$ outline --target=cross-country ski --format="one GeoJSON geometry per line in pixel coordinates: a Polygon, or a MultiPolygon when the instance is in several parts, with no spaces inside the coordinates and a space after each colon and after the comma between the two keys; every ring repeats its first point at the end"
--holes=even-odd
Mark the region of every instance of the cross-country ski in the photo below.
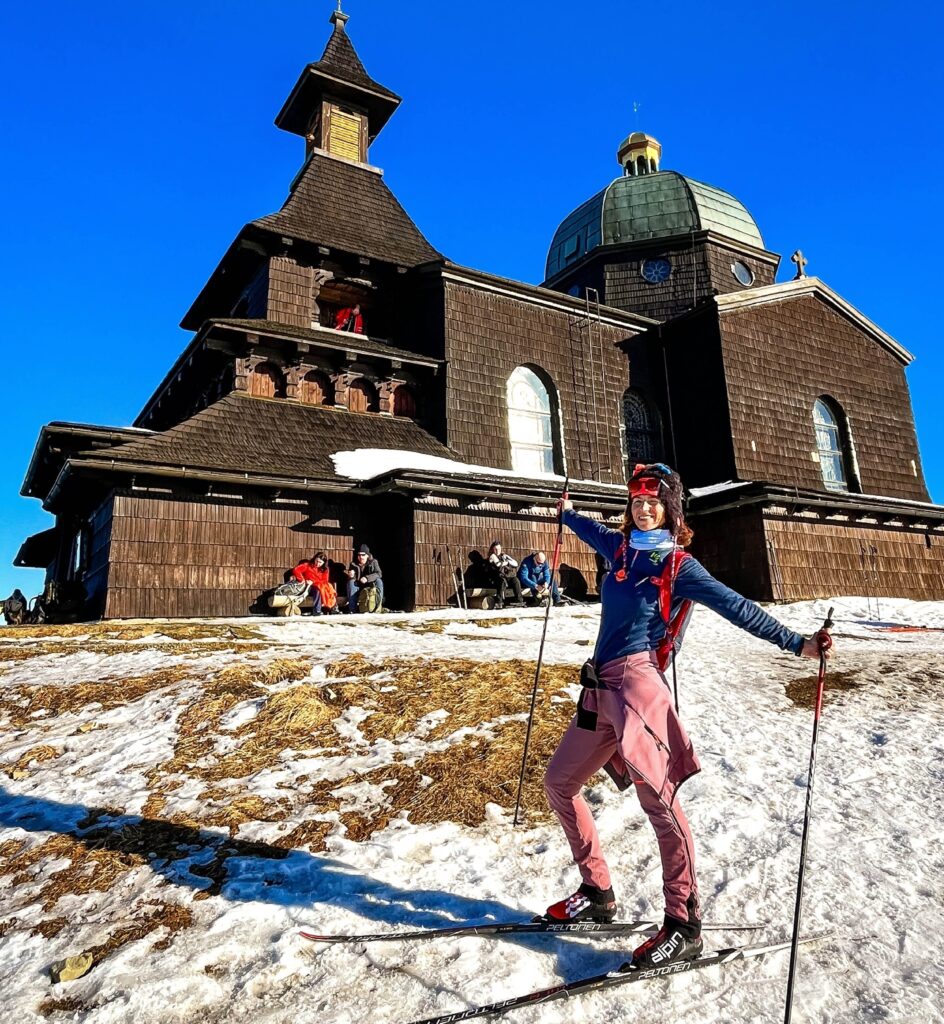
{"type": "MultiPolygon", "coordinates": [[[[656,921],[639,920],[628,922],[611,922],[601,923],[589,921],[571,922],[538,921],[524,922],[493,922],[398,932],[354,934],[318,934],[307,928],[301,929],[298,934],[306,940],[328,944],[352,944],[391,941],[418,941],[471,936],[490,937],[517,934],[585,935],[589,937],[655,932],[660,928],[656,921]]],[[[761,930],[766,924],[740,924],[711,922],[703,924],[703,931],[748,932],[761,930]]]]}
{"type": "MultiPolygon", "coordinates": [[[[769,954],[790,949],[790,941],[762,946],[740,946],[704,953],[693,959],[676,960],[663,965],[634,970],[622,969],[580,979],[497,1001],[416,1021],[411,1024],[450,1024],[475,1018],[501,1016],[515,1009],[555,1000],[574,997],[587,993],[637,983],[668,978],[707,968],[725,966],[741,960],[763,957],[769,954]]],[[[798,943],[804,945],[830,937],[825,935],[802,937],[798,943]]]]}

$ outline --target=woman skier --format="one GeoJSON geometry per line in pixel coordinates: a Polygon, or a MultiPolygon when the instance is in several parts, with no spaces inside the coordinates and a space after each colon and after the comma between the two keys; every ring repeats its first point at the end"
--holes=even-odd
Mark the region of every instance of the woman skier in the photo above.
{"type": "Polygon", "coordinates": [[[560,820],[583,879],[577,892],[548,908],[545,917],[555,921],[613,921],[617,905],[593,818],[580,790],[603,767],[623,789],[632,784],[657,836],[662,864],[666,916],[660,931],[633,951],[632,968],[647,968],[698,956],[702,950],[701,921],[691,828],[676,798],[678,787],[701,767],[680,721],[663,670],[675,648],[681,603],[702,603],[732,623],[799,656],[819,658],[819,643],[791,631],[750,601],[716,581],[694,558],[682,551],[693,535],[683,519],[681,479],[666,464],[637,465],[629,483],[629,502],[619,531],[576,513],[570,500],[561,502],[562,522],[612,566],[601,587],[601,622],[593,658],[584,667],[579,707],[549,764],[544,782],[549,804],[560,820]]]}

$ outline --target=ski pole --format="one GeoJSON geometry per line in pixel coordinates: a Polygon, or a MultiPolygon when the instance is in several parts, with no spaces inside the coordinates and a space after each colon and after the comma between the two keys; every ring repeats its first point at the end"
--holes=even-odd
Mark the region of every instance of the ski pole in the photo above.
{"type": "Polygon", "coordinates": [[[785,1024],[790,1024],[791,1018],[801,919],[802,900],[809,824],[811,817],[818,730],[824,694],[826,663],[826,653],[833,644],[828,631],[833,627],[832,615],[834,610],[831,606],[821,629],[814,635],[819,648],[819,666],[807,789],[801,847],[793,930],[786,998],[785,1024]]]}
{"type": "Polygon", "coordinates": [[[543,656],[550,610],[552,603],[555,574],[557,569],[562,540],[562,528],[563,502],[568,500],[569,476],[565,481],[558,513],[557,532],[551,566],[549,599],[546,607],[532,693],[516,799],[513,823],[513,827],[517,827],[527,759],[543,656]]]}

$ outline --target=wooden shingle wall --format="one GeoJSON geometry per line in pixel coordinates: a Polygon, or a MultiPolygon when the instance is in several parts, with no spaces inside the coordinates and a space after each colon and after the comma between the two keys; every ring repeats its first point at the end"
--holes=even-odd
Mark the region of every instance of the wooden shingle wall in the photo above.
{"type": "Polygon", "coordinates": [[[693,517],[691,525],[695,535],[689,551],[720,581],[750,599],[767,601],[773,599],[763,521],[758,507],[729,511],[722,514],[693,517]]]}
{"type": "Polygon", "coordinates": [[[759,601],[794,601],[843,596],[873,596],[936,600],[944,599],[944,528],[927,529],[846,520],[833,522],[818,515],[756,505],[693,518],[694,540],[691,551],[715,577],[748,598],[759,601]]]}
{"type": "Polygon", "coordinates": [[[312,327],[313,300],[312,295],[313,271],[311,267],[301,266],[293,259],[286,257],[272,257],[269,262],[268,283],[268,319],[289,325],[307,328],[312,327]]]}
{"type": "Polygon", "coordinates": [[[707,293],[709,286],[709,274],[704,244],[681,245],[677,244],[656,245],[651,249],[637,249],[618,255],[614,253],[608,260],[605,270],[605,300],[608,305],[661,320],[669,319],[693,307],[699,297],[707,293]],[[672,271],[668,279],[660,283],[648,283],[641,274],[643,261],[659,257],[670,260],[672,271]]]}
{"type": "Polygon", "coordinates": [[[332,561],[348,565],[354,544],[367,542],[380,559],[392,598],[399,602],[403,585],[396,566],[403,557],[395,514],[381,502],[371,504],[346,500],[276,507],[262,503],[232,503],[195,498],[149,497],[120,493],[115,496],[111,536],[108,598],[104,613],[107,618],[167,616],[242,616],[259,609],[259,598],[282,581],[286,570],[322,549],[332,561]]]}
{"type": "MultiPolygon", "coordinates": [[[[473,563],[468,556],[475,551],[487,558],[491,541],[500,540],[504,551],[519,562],[534,550],[543,549],[551,560],[558,526],[552,513],[514,512],[500,503],[484,504],[475,510],[460,507],[458,501],[448,502],[448,498],[416,503],[414,514],[414,523],[417,608],[445,605],[450,597],[455,597],[455,574],[458,569],[464,576],[473,563]]],[[[596,593],[596,563],[593,551],[566,528],[562,535],[561,578],[569,594],[579,598],[596,593]]],[[[470,587],[475,581],[469,576],[470,587]]]]}
{"type": "Polygon", "coordinates": [[[776,265],[718,245],[706,245],[707,267],[711,285],[714,291],[721,294],[744,290],[745,286],[738,281],[732,270],[732,265],[736,262],[741,262],[750,269],[755,279],[749,287],[760,287],[774,284],[776,272],[776,265]]]}
{"type": "Polygon", "coordinates": [[[613,343],[631,333],[628,329],[594,324],[591,332],[580,315],[448,281],[445,290],[448,444],[470,463],[506,469],[512,469],[505,387],[514,368],[523,365],[540,368],[554,382],[562,412],[564,453],[571,478],[618,484],[624,480],[620,445],[621,401],[628,382],[625,359],[613,343]]]}
{"type": "Polygon", "coordinates": [[[783,580],[778,599],[787,601],[844,595],[881,596],[930,600],[944,600],[944,530],[926,531],[901,527],[807,521],[776,516],[769,513],[764,518],[764,529],[774,551],[772,571],[783,580]]]}
{"type": "Polygon", "coordinates": [[[824,489],[819,463],[812,458],[816,447],[812,419],[813,402],[824,393],[839,403],[848,419],[858,459],[863,493],[923,501],[929,500],[922,473],[907,383],[901,363],[881,345],[815,296],[810,295],[727,313],[719,318],[737,473],[742,480],[764,480],[801,488],[824,489]]]}
{"type": "Polygon", "coordinates": [[[754,286],[773,284],[775,267],[751,255],[743,254],[711,242],[680,243],[676,242],[649,247],[634,246],[625,252],[609,254],[606,259],[604,300],[609,305],[661,320],[667,320],[694,307],[701,298],[714,292],[723,293],[742,290],[742,286],[732,274],[731,265],[737,260],[749,267],[755,278],[754,286]],[[653,284],[646,281],[641,272],[643,261],[659,257],[667,258],[673,267],[671,275],[665,282],[653,284]]]}

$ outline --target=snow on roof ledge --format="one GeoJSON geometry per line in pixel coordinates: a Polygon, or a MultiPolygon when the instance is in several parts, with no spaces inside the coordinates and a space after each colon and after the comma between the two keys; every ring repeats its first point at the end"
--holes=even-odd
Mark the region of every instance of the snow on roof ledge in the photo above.
{"type": "Polygon", "coordinates": [[[693,488],[689,491],[689,495],[695,498],[736,489],[741,487],[748,486],[753,481],[728,481],[724,482],[697,488],[693,488]]]}
{"type": "MultiPolygon", "coordinates": [[[[405,450],[361,448],[331,454],[337,475],[363,482],[399,470],[416,470],[461,475],[481,475],[502,477],[518,480],[545,480],[550,484],[563,484],[564,477],[553,474],[537,474],[527,477],[517,471],[470,464],[422,453],[405,450]]],[[[623,485],[573,480],[571,484],[581,484],[623,492],[623,485]]]]}

